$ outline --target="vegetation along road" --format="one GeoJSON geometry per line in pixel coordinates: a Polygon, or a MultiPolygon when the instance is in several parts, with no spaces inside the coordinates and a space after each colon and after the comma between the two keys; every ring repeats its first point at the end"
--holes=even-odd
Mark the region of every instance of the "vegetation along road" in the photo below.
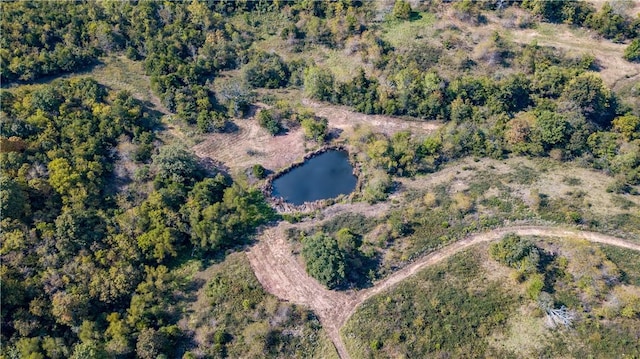
{"type": "Polygon", "coordinates": [[[561,228],[534,226],[524,226],[506,227],[472,235],[446,246],[419,259],[377,283],[372,287],[364,290],[344,292],[329,290],[307,274],[302,263],[298,261],[292,252],[284,232],[291,225],[283,222],[277,226],[266,230],[262,233],[259,243],[249,250],[248,256],[257,278],[267,291],[282,299],[310,307],[319,317],[339,353],[341,358],[350,358],[340,336],[340,329],[351,315],[355,312],[359,305],[371,297],[385,291],[404,280],[414,275],[422,269],[448,258],[457,253],[474,245],[499,239],[508,233],[513,233],[523,236],[542,236],[562,238],[575,238],[640,251],[640,245],[626,240],[598,233],[561,228]]]}

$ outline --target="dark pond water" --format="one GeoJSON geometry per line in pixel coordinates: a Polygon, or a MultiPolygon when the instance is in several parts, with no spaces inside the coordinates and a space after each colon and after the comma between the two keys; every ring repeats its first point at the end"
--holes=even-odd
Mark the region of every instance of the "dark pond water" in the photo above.
{"type": "Polygon", "coordinates": [[[348,159],[347,153],[343,151],[331,150],[314,157],[308,160],[302,165],[293,169],[287,173],[280,176],[273,181],[273,190],[272,195],[276,197],[283,197],[286,201],[295,205],[299,205],[307,202],[337,197],[341,194],[349,194],[355,189],[357,178],[353,174],[353,168],[348,159]]]}

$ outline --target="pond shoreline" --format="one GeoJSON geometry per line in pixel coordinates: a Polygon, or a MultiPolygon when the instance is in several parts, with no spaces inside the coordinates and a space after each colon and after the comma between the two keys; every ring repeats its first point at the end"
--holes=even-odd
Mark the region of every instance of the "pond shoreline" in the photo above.
{"type": "Polygon", "coordinates": [[[327,207],[345,198],[352,199],[362,189],[362,176],[360,164],[353,160],[351,153],[347,147],[343,145],[326,145],[303,156],[302,160],[293,163],[278,172],[273,173],[266,177],[265,182],[260,189],[270,205],[280,214],[301,213],[307,213],[327,207]],[[303,165],[309,160],[313,158],[330,151],[341,151],[346,153],[349,161],[353,169],[352,173],[356,178],[356,185],[349,195],[340,195],[334,198],[318,200],[317,201],[305,202],[299,205],[288,202],[282,197],[273,197],[273,181],[281,176],[286,174],[294,169],[303,165]]]}

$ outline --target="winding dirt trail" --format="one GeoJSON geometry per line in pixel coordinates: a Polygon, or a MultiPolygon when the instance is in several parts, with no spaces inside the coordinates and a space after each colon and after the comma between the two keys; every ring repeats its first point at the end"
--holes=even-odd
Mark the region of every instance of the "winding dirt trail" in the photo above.
{"type": "Polygon", "coordinates": [[[591,242],[607,244],[634,250],[640,251],[640,245],[624,239],[593,232],[574,230],[554,227],[526,226],[507,227],[469,236],[446,246],[419,259],[365,290],[340,292],[327,289],[306,273],[303,263],[299,262],[286,239],[285,230],[294,226],[283,221],[277,226],[266,229],[262,234],[258,243],[248,251],[247,255],[258,279],[267,291],[282,299],[311,308],[318,316],[342,359],[350,357],[340,336],[340,329],[363,302],[373,296],[383,292],[415,274],[425,267],[435,264],[459,252],[479,243],[496,240],[509,233],[527,236],[531,235],[564,238],[584,239],[591,242]]]}

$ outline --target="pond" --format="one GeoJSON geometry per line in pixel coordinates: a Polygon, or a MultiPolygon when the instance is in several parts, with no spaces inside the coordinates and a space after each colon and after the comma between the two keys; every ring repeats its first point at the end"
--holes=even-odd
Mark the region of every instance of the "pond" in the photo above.
{"type": "Polygon", "coordinates": [[[295,205],[300,205],[305,202],[309,202],[337,197],[342,194],[350,194],[356,187],[357,179],[353,172],[353,168],[348,159],[348,153],[338,150],[331,150],[310,158],[301,165],[278,177],[272,182],[273,188],[272,196],[281,197],[286,201],[295,205]]]}

